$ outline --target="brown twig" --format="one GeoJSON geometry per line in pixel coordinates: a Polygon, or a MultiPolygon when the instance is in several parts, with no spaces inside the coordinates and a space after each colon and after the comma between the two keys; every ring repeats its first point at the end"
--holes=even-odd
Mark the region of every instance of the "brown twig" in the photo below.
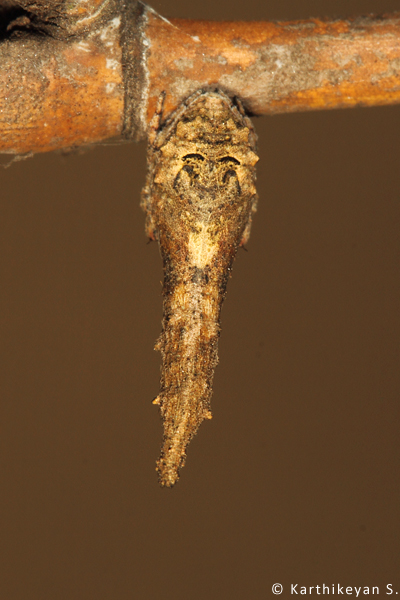
{"type": "Polygon", "coordinates": [[[259,115],[307,110],[400,103],[400,13],[386,16],[329,21],[314,20],[285,23],[257,22],[218,22],[163,19],[145,5],[127,0],[93,0],[80,9],[72,8],[62,0],[19,0],[25,20],[7,26],[7,35],[0,45],[0,151],[20,154],[72,147],[104,141],[111,138],[143,139],[161,91],[166,91],[165,109],[167,113],[177,107],[183,99],[199,88],[216,87],[241,98],[248,112],[259,115]]]}

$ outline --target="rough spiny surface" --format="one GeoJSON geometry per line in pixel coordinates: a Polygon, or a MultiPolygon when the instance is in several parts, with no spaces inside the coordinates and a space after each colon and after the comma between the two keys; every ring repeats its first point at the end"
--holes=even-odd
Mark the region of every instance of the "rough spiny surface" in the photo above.
{"type": "Polygon", "coordinates": [[[255,165],[257,161],[255,133],[239,102],[235,103],[221,91],[200,91],[191,96],[160,128],[161,104],[153,120],[149,136],[149,166],[147,184],[143,191],[143,207],[147,214],[147,232],[149,237],[159,241],[164,268],[162,333],[156,345],[162,356],[161,389],[154,403],[159,405],[164,427],[163,445],[157,468],[161,485],[172,487],[178,479],[180,467],[184,466],[187,446],[203,420],[211,418],[210,403],[214,371],[218,360],[217,348],[220,329],[220,312],[232,263],[239,245],[244,244],[249,237],[252,213],[256,208],[255,165]]]}

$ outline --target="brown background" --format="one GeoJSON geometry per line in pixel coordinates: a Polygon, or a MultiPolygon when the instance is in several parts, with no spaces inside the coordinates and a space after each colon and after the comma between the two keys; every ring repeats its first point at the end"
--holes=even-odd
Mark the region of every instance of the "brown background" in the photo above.
{"type": "MultiPolygon", "coordinates": [[[[400,325],[399,313],[400,106],[266,117],[254,120],[259,136],[259,207],[247,253],[239,252],[223,312],[222,333],[213,400],[214,420],[204,423],[192,444],[180,482],[172,491],[158,488],[154,467],[161,439],[161,423],[151,401],[158,391],[160,355],[151,349],[160,331],[162,271],[157,245],[147,245],[139,199],[145,175],[145,144],[101,147],[81,154],[37,156],[1,171],[0,238],[1,415],[0,456],[0,599],[5,600],[204,600],[272,598],[271,585],[280,581],[288,598],[290,584],[317,585],[379,586],[382,597],[388,582],[400,593],[399,391],[400,325]]],[[[248,0],[154,1],[153,6],[165,16],[213,19],[295,19],[313,16],[341,16],[398,10],[398,0],[248,0]]]]}

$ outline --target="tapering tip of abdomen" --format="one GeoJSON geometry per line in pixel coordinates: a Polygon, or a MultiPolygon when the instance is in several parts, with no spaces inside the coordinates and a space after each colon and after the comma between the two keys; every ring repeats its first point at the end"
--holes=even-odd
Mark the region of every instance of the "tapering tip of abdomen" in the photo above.
{"type": "Polygon", "coordinates": [[[172,488],[179,479],[179,469],[172,465],[168,465],[166,461],[161,456],[157,463],[156,471],[157,470],[159,478],[159,482],[162,487],[172,488]]]}
{"type": "Polygon", "coordinates": [[[159,482],[162,487],[173,487],[179,478],[179,471],[184,466],[186,455],[186,444],[182,439],[181,443],[175,441],[165,440],[162,449],[161,455],[156,464],[156,469],[159,476],[159,482]]]}
{"type": "Polygon", "coordinates": [[[185,465],[187,447],[190,441],[197,431],[198,427],[204,419],[211,419],[212,415],[210,409],[204,409],[202,405],[197,405],[183,414],[175,413],[171,420],[169,419],[164,424],[165,428],[164,433],[164,437],[161,454],[156,464],[156,469],[159,475],[159,481],[161,486],[166,487],[173,487],[179,478],[180,469],[185,465]],[[180,423],[176,424],[179,419],[180,423]],[[172,425],[171,421],[175,422],[172,425]]]}

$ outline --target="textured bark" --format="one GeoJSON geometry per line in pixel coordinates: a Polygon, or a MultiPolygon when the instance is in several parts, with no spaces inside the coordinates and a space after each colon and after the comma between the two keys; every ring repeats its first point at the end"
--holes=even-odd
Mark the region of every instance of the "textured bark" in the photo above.
{"type": "Polygon", "coordinates": [[[92,30],[93,26],[97,27],[100,21],[107,17],[107,12],[113,8],[114,1],[110,0],[85,0],[83,3],[78,0],[15,0],[15,4],[21,8],[27,13],[37,27],[46,32],[54,38],[67,38],[77,34],[85,32],[88,33],[92,30]]]}
{"type": "MultiPolygon", "coordinates": [[[[108,4],[106,14],[99,13],[95,20],[85,13],[80,20],[74,14],[71,22],[61,10],[59,2],[48,12],[49,20],[44,20],[43,10],[22,15],[8,25],[10,36],[0,44],[0,109],[1,151],[21,154],[46,151],[98,142],[120,135],[123,123],[124,93],[120,39],[121,18],[114,5],[108,4]],[[63,19],[54,21],[58,15],[63,15],[63,19]]],[[[35,3],[21,0],[20,4],[33,10],[35,3]]]]}
{"type": "Polygon", "coordinates": [[[400,13],[377,18],[373,17],[332,21],[314,20],[285,23],[255,22],[216,22],[164,19],[143,4],[127,0],[88,0],[84,3],[64,0],[18,0],[19,9],[0,10],[0,152],[21,154],[66,148],[104,141],[111,138],[143,139],[160,93],[166,91],[165,112],[170,112],[195,91],[208,86],[224,90],[229,96],[239,96],[249,112],[258,115],[307,110],[400,103],[400,13]]]}
{"type": "Polygon", "coordinates": [[[149,16],[147,35],[151,43],[148,64],[151,76],[147,119],[151,118],[160,91],[167,90],[166,109],[171,111],[186,97],[201,86],[208,84],[239,96],[249,112],[256,115],[319,109],[344,108],[360,105],[369,106],[400,102],[400,13],[391,16],[358,18],[350,20],[325,21],[316,19],[306,21],[282,23],[260,22],[211,22],[174,19],[169,23],[153,14],[149,16]]]}

